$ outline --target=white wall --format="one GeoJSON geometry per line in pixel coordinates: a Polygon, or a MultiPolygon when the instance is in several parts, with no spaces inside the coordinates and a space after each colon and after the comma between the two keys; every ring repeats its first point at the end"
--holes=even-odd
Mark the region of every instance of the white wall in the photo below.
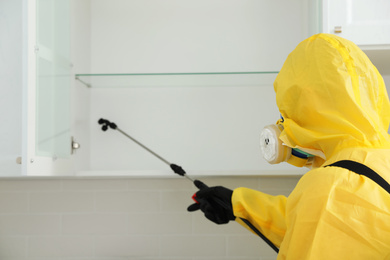
{"type": "MultiPolygon", "coordinates": [[[[208,221],[200,212],[188,213],[185,208],[192,203],[191,195],[197,190],[188,180],[181,178],[150,179],[122,178],[90,179],[58,178],[48,179],[0,179],[0,260],[139,260],[143,259],[154,260],[269,260],[277,258],[275,252],[259,238],[235,222],[220,226],[208,221]]],[[[298,180],[297,178],[259,178],[233,178],[205,178],[201,180],[210,185],[223,185],[230,188],[242,186],[261,190],[271,194],[289,194],[298,180]]]]}

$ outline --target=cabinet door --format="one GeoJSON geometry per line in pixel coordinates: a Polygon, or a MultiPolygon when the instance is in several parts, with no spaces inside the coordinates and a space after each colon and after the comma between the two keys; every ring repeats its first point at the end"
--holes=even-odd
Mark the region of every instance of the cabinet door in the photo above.
{"type": "Polygon", "coordinates": [[[70,54],[70,27],[69,16],[70,4],[68,0],[57,1],[47,0],[28,1],[28,19],[29,23],[28,34],[28,58],[27,103],[27,158],[25,163],[24,174],[29,175],[51,175],[71,173],[72,164],[71,155],[70,104],[71,71],[70,54]]]}
{"type": "Polygon", "coordinates": [[[323,32],[335,34],[352,41],[361,46],[368,45],[390,45],[390,1],[386,0],[323,0],[323,32]]]}

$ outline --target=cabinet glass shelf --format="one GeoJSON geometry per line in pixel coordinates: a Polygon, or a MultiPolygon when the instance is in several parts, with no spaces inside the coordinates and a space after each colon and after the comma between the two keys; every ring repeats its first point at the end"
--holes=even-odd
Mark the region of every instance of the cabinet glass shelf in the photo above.
{"type": "Polygon", "coordinates": [[[265,85],[269,86],[274,80],[279,71],[259,71],[257,72],[211,72],[189,73],[145,73],[101,74],[76,74],[75,78],[89,88],[115,88],[138,87],[179,87],[192,86],[196,87],[203,86],[260,86],[265,85]]]}

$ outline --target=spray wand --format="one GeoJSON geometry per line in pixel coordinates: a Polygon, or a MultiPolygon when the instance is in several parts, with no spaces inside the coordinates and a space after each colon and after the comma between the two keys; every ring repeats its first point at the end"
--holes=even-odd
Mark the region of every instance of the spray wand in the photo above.
{"type": "MultiPolygon", "coordinates": [[[[169,165],[173,172],[181,176],[185,177],[193,183],[195,180],[188,176],[182,167],[175,164],[171,163],[150,149],[120,129],[116,124],[105,119],[100,118],[98,121],[99,124],[102,125],[102,131],[106,131],[110,128],[118,131],[146,150],[162,161],[166,164],[169,165]]],[[[251,223],[247,220],[243,218],[239,218],[251,229],[269,245],[274,251],[279,252],[279,249],[267,238],[251,223]]],[[[230,205],[228,205],[223,201],[218,198],[214,198],[214,201],[223,207],[232,210],[230,205]]],[[[196,203],[200,203],[196,199],[196,192],[192,198],[196,203]]],[[[205,188],[208,186],[202,183],[205,188]]]]}
{"type": "Polygon", "coordinates": [[[118,128],[116,124],[105,119],[99,119],[98,123],[102,125],[102,130],[105,131],[110,127],[110,128],[118,131],[124,135],[143,148],[149,152],[162,161],[166,164],[170,166],[170,167],[174,172],[175,173],[188,179],[192,182],[194,182],[194,180],[188,176],[182,167],[175,164],[171,163],[150,149],[129,135],[125,132],[118,128]]]}

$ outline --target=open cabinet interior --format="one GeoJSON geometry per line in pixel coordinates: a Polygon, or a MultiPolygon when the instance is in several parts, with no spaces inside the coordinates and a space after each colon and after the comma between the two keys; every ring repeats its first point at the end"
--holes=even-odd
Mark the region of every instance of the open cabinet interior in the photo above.
{"type": "Polygon", "coordinates": [[[73,117],[72,134],[81,146],[74,154],[76,175],[104,175],[169,176],[173,175],[168,166],[116,130],[102,131],[97,122],[101,117],[114,122],[124,131],[170,162],[180,165],[189,173],[196,175],[298,174],[303,171],[287,165],[270,166],[262,159],[259,146],[260,131],[265,125],[275,123],[280,117],[275,102],[273,82],[287,55],[298,43],[309,35],[309,1],[280,2],[258,1],[201,1],[191,2],[171,0],[163,1],[94,0],[90,1],[72,1],[72,58],[74,78],[72,100],[73,117]]]}
{"type": "MultiPolygon", "coordinates": [[[[93,174],[102,171],[118,174],[130,171],[132,175],[139,174],[158,175],[166,172],[170,173],[169,167],[116,130],[108,129],[105,133],[97,123],[100,118],[104,118],[116,123],[119,128],[170,162],[178,164],[188,171],[192,171],[196,174],[259,174],[264,171],[276,169],[261,159],[259,144],[260,131],[265,124],[270,124],[279,119],[279,114],[276,106],[273,102],[274,98],[272,83],[277,73],[254,75],[238,75],[245,81],[250,76],[254,78],[252,83],[235,85],[232,79],[227,74],[222,76],[225,82],[217,85],[195,85],[134,87],[122,88],[89,88],[90,110],[89,114],[90,164],[87,168],[93,174]]],[[[196,75],[196,78],[209,75],[196,75]]],[[[217,77],[222,75],[211,75],[217,77]]]]}
{"type": "MultiPolygon", "coordinates": [[[[7,109],[2,112],[8,122],[15,122],[12,127],[1,132],[6,146],[1,156],[1,176],[54,176],[59,175],[78,176],[93,175],[172,176],[170,169],[165,164],[113,129],[103,133],[97,123],[101,117],[113,121],[123,130],[169,161],[196,175],[295,174],[295,168],[285,165],[270,166],[261,157],[259,146],[259,135],[262,128],[277,121],[280,117],[275,102],[273,82],[285,59],[298,43],[319,30],[319,1],[202,0],[198,1],[160,0],[65,0],[59,1],[31,0],[21,3],[23,37],[21,46],[7,46],[11,53],[20,53],[20,71],[22,91],[7,94],[7,109]]],[[[5,80],[7,86],[12,86],[12,78],[5,80]]]]}

